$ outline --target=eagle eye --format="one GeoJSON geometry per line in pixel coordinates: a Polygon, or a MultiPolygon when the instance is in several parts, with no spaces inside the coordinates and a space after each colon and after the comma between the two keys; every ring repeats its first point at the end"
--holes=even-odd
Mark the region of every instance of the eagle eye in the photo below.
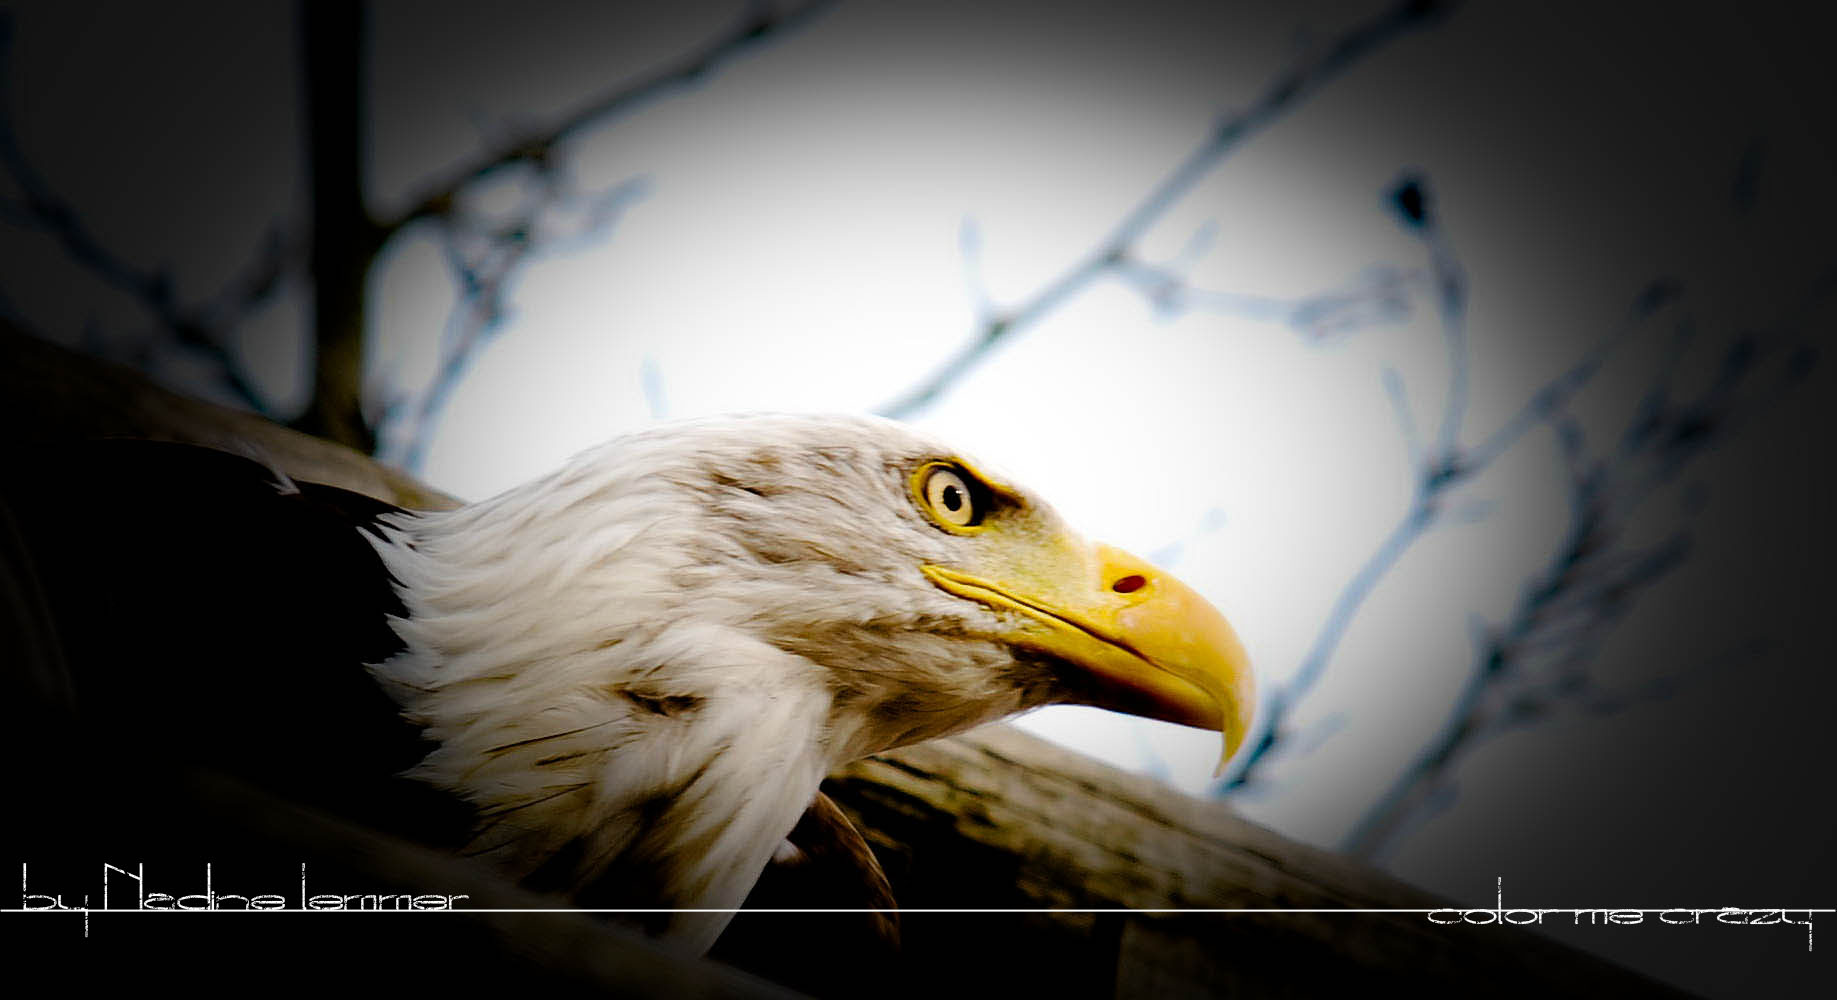
{"type": "Polygon", "coordinates": [[[979,525],[987,507],[986,492],[976,481],[961,469],[949,465],[933,463],[921,470],[917,479],[918,493],[925,509],[940,525],[948,529],[970,529],[979,525]]]}

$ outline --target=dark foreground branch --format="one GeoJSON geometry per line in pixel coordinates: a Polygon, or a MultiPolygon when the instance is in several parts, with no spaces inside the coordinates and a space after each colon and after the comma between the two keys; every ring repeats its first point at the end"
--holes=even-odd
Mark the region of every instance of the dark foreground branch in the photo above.
{"type": "Polygon", "coordinates": [[[90,359],[31,337],[0,321],[0,424],[16,444],[83,438],[136,437],[201,444],[249,456],[282,469],[297,478],[340,486],[411,508],[440,509],[457,505],[458,501],[349,448],[288,429],[254,414],[195,400],[158,387],[130,369],[90,359]]]}
{"type": "Polygon", "coordinates": [[[852,814],[882,858],[902,906],[907,953],[901,975],[930,995],[949,984],[954,963],[1023,967],[1033,990],[1082,996],[1315,996],[1352,982],[1375,992],[1431,987],[1430,996],[1481,983],[1503,995],[1662,995],[1662,987],[1530,933],[1480,934],[1430,923],[1424,911],[1446,904],[1368,867],[1287,839],[1237,817],[1228,807],[1113,768],[1002,725],[857,762],[831,778],[826,789],[852,814]],[[914,912],[932,908],[1050,908],[1026,918],[1019,932],[991,917],[914,912]]]}

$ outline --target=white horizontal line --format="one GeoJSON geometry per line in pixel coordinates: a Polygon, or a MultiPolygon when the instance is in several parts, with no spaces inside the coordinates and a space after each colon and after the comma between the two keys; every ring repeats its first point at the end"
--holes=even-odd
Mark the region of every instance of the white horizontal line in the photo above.
{"type": "MultiPolygon", "coordinates": [[[[1495,912],[1495,907],[1443,907],[1419,909],[1363,909],[1341,908],[1311,909],[1259,908],[997,908],[975,909],[931,908],[899,908],[888,910],[857,908],[455,908],[445,909],[377,908],[195,908],[166,907],[97,909],[71,908],[0,908],[0,913],[68,914],[163,913],[418,913],[520,914],[525,913],[636,914],[931,914],[1132,914],[1193,915],[1266,914],[1272,915],[1409,914],[1495,912]]],[[[1592,907],[1511,907],[1501,912],[1573,913],[1584,912],[1645,913],[1742,911],[1746,912],[1837,913],[1837,909],[1796,907],[1676,907],[1646,908],[1592,907]]]]}

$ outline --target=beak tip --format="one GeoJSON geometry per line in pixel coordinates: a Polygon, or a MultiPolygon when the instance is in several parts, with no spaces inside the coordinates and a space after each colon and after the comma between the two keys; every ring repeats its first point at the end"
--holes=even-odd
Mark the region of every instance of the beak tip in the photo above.
{"type": "MultiPolygon", "coordinates": [[[[1231,711],[1227,709],[1225,721],[1221,727],[1222,747],[1221,755],[1213,776],[1214,780],[1223,777],[1230,763],[1238,754],[1251,731],[1254,711],[1231,711]]],[[[1254,704],[1254,695],[1242,691],[1243,699],[1239,704],[1254,704]]]]}

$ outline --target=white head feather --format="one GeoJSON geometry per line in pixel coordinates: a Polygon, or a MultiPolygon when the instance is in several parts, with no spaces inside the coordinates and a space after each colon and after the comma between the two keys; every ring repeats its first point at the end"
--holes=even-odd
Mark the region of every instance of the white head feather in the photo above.
{"type": "MultiPolygon", "coordinates": [[[[736,908],[829,769],[848,759],[974,726],[1051,699],[1049,670],[991,637],[1001,625],[996,612],[937,590],[920,574],[920,564],[949,561],[953,538],[923,517],[908,493],[913,469],[954,452],[895,423],[860,417],[759,416],[678,423],[613,441],[524,486],[456,511],[398,517],[377,547],[399,587],[409,617],[393,623],[407,650],[373,670],[438,747],[415,774],[474,803],[482,818],[473,848],[525,877],[539,872],[613,903],[701,908],[736,908]]],[[[689,947],[706,948],[726,923],[725,916],[682,915],[668,929],[689,947]]]]}

